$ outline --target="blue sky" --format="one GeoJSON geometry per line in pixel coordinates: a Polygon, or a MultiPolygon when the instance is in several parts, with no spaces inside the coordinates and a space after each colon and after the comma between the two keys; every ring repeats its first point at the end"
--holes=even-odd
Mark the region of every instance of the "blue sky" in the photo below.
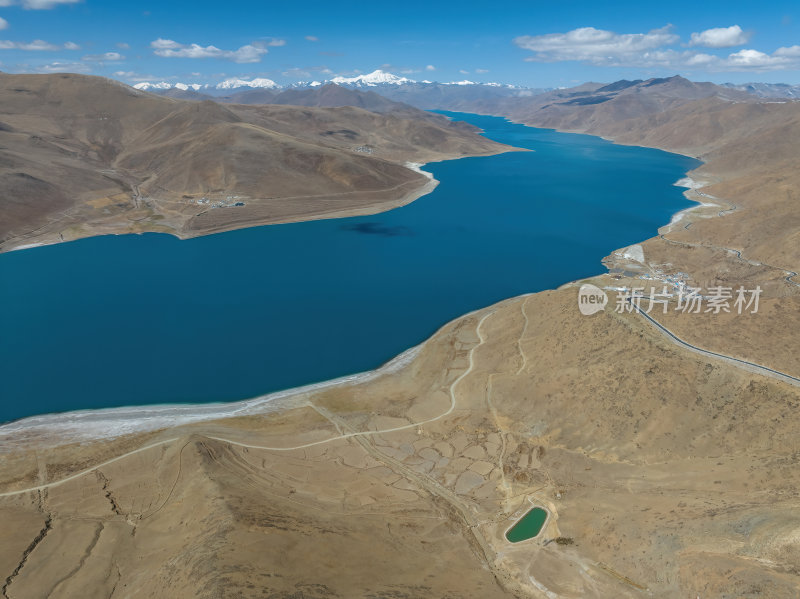
{"type": "Polygon", "coordinates": [[[800,83],[800,2],[587,2],[486,2],[474,8],[467,3],[397,2],[294,2],[179,0],[136,2],[89,0],[0,0],[0,70],[11,72],[78,72],[112,77],[131,83],[143,81],[217,82],[227,78],[266,77],[280,83],[355,75],[379,68],[414,79],[492,81],[536,87],[568,86],[583,82],[681,74],[691,79],[724,82],[754,81],[800,83]]]}

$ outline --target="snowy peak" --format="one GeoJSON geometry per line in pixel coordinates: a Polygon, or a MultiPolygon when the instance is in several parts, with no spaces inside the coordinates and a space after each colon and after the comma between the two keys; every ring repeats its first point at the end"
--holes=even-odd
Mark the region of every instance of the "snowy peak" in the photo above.
{"type": "Polygon", "coordinates": [[[780,83],[775,84],[754,82],[753,83],[737,84],[728,83],[722,84],[726,87],[740,91],[743,91],[755,96],[763,98],[779,98],[800,99],[800,85],[792,85],[780,83]]]}
{"type": "Polygon", "coordinates": [[[236,78],[230,78],[218,83],[203,84],[195,83],[141,82],[132,86],[140,90],[161,92],[173,89],[184,91],[196,91],[206,90],[214,96],[215,90],[219,93],[247,88],[275,90],[297,88],[312,88],[331,83],[351,88],[381,88],[386,91],[400,88],[404,86],[460,86],[491,87],[517,89],[516,86],[496,83],[481,83],[468,80],[439,83],[426,80],[418,81],[377,69],[370,73],[349,77],[339,76],[323,81],[301,81],[283,86],[268,78],[255,78],[251,80],[236,78]]]}
{"type": "Polygon", "coordinates": [[[194,90],[192,91],[209,90],[231,90],[244,88],[263,89],[277,89],[281,87],[272,80],[265,78],[255,78],[251,80],[247,80],[235,78],[229,78],[217,84],[184,83],[152,82],[143,82],[135,84],[133,87],[143,91],[161,91],[175,89],[183,91],[194,90]]]}
{"type": "Polygon", "coordinates": [[[244,87],[253,88],[274,89],[279,87],[273,80],[265,78],[255,78],[250,81],[236,78],[230,78],[216,85],[216,89],[222,89],[226,90],[240,88],[244,87]]]}
{"type": "Polygon", "coordinates": [[[191,84],[176,83],[174,86],[175,88],[180,89],[184,91],[191,89],[195,91],[208,87],[207,85],[199,84],[195,83],[191,84]]]}
{"type": "Polygon", "coordinates": [[[406,83],[413,83],[415,82],[405,77],[400,77],[390,73],[377,69],[371,73],[352,77],[335,77],[330,81],[337,84],[363,85],[370,86],[390,84],[395,85],[400,85],[406,83]]]}
{"type": "Polygon", "coordinates": [[[160,82],[156,83],[152,82],[142,82],[134,85],[133,84],[133,88],[145,91],[152,90],[160,90],[171,89],[177,85],[165,82],[160,82]]]}
{"type": "Polygon", "coordinates": [[[196,91],[208,88],[208,84],[190,83],[192,84],[178,83],[170,83],[161,81],[163,82],[143,82],[133,85],[134,88],[145,91],[154,90],[166,90],[176,88],[185,91],[190,89],[196,91]]]}
{"type": "Polygon", "coordinates": [[[329,82],[350,87],[366,87],[387,86],[391,85],[396,86],[402,86],[407,84],[432,85],[463,86],[483,86],[513,89],[518,89],[517,86],[497,83],[484,83],[467,80],[437,83],[428,80],[418,81],[395,75],[379,69],[371,73],[352,77],[344,77],[340,76],[329,80],[329,82]]]}

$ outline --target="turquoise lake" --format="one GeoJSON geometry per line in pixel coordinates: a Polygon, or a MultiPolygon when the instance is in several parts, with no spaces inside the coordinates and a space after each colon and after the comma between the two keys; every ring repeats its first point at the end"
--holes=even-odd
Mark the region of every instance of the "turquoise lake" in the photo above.
{"type": "Polygon", "coordinates": [[[650,149],[615,145],[600,138],[525,127],[494,117],[445,113],[481,127],[494,140],[535,151],[433,163],[423,167],[441,182],[436,191],[402,208],[372,216],[258,227],[183,241],[161,234],[98,237],[0,255],[0,422],[42,413],[129,405],[237,400],[374,368],[429,337],[438,327],[461,314],[516,295],[550,288],[603,271],[600,260],[615,249],[649,238],[678,211],[691,205],[673,183],[701,163],[693,159],[650,149]]]}

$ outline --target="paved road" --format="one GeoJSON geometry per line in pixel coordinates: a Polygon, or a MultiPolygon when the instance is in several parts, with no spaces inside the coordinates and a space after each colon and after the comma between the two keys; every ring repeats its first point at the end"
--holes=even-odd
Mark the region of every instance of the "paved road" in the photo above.
{"type": "Polygon", "coordinates": [[[732,363],[736,366],[783,381],[796,386],[800,386],[800,378],[784,373],[768,367],[745,360],[722,354],[701,348],[684,341],[675,334],[638,307],[628,298],[627,300],[639,314],[677,345],[700,354],[720,359],[732,363]]]}

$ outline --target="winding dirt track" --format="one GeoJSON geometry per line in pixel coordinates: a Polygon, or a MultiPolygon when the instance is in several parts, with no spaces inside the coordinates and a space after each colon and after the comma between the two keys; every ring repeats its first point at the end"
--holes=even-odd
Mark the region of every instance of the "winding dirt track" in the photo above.
{"type": "MultiPolygon", "coordinates": [[[[456,406],[455,387],[474,370],[474,351],[486,341],[481,332],[481,327],[485,320],[495,312],[490,310],[479,320],[476,330],[479,342],[469,350],[469,367],[451,383],[449,389],[451,401],[449,408],[444,412],[427,420],[391,428],[369,431],[343,433],[337,436],[322,440],[291,447],[269,447],[242,443],[228,439],[211,436],[205,437],[218,441],[241,447],[274,451],[293,451],[349,438],[371,436],[416,428],[425,424],[436,421],[447,416],[452,413],[456,406]]],[[[59,480],[25,489],[0,493],[0,497],[14,496],[58,486],[91,473],[105,466],[135,454],[163,445],[179,441],[179,436],[147,445],[126,453],[59,480]]],[[[311,406],[315,409],[320,410],[315,406],[311,406]]]]}

